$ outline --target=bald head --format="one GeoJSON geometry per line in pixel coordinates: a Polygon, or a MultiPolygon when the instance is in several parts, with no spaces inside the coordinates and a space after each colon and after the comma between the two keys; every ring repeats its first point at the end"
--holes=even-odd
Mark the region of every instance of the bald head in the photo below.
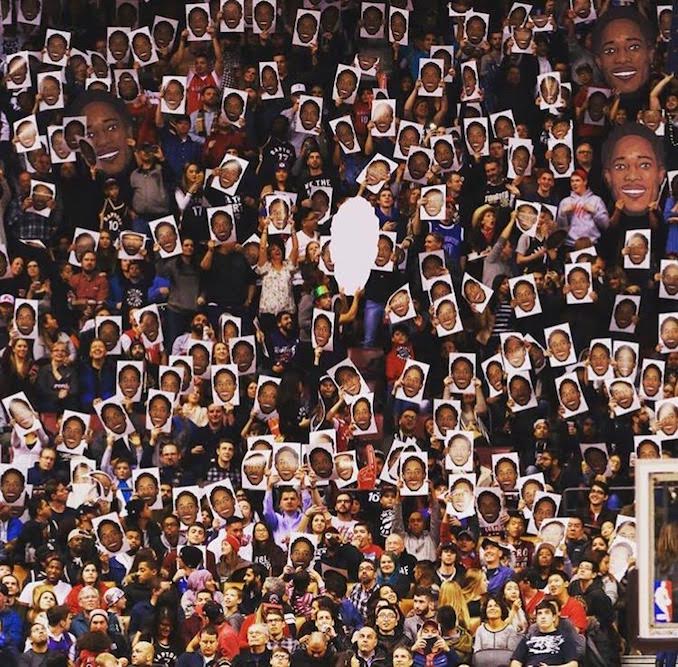
{"type": "Polygon", "coordinates": [[[323,657],[327,651],[328,643],[324,633],[316,631],[311,633],[306,646],[307,653],[310,657],[318,659],[323,657]]]}

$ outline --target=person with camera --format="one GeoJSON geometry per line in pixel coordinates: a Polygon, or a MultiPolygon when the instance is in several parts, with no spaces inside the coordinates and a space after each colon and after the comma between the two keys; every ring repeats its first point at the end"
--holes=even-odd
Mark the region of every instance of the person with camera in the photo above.
{"type": "Polygon", "coordinates": [[[460,660],[456,653],[442,637],[440,631],[440,627],[435,619],[427,619],[417,634],[417,638],[411,648],[413,656],[413,666],[418,667],[450,667],[459,664],[460,660]]]}
{"type": "Polygon", "coordinates": [[[165,157],[161,147],[153,144],[143,144],[134,153],[137,164],[137,168],[130,174],[130,184],[132,191],[131,204],[135,217],[150,221],[165,215],[169,209],[170,201],[167,188],[169,180],[169,174],[165,169],[165,157]]]}
{"type": "Polygon", "coordinates": [[[345,570],[350,581],[357,581],[358,568],[363,558],[362,554],[353,544],[343,541],[338,529],[333,526],[331,526],[325,530],[322,542],[323,551],[315,567],[322,575],[323,566],[345,570]]]}

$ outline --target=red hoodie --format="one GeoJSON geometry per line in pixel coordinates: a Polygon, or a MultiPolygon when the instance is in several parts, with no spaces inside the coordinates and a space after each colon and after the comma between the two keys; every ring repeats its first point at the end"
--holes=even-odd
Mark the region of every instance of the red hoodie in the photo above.
{"type": "Polygon", "coordinates": [[[414,359],[414,353],[413,346],[409,343],[391,348],[387,354],[385,360],[385,367],[387,383],[392,384],[401,376],[407,359],[414,359]]]}

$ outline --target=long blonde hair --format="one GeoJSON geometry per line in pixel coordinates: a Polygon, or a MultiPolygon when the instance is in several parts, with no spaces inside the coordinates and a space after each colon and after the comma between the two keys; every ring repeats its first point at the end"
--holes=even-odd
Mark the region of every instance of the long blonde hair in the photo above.
{"type": "Polygon", "coordinates": [[[483,596],[485,591],[482,590],[482,584],[484,573],[481,569],[475,568],[469,568],[466,572],[461,589],[463,595],[466,602],[479,599],[483,596]]]}
{"type": "Polygon", "coordinates": [[[450,606],[455,610],[459,626],[470,629],[470,617],[467,604],[460,586],[456,581],[444,581],[440,588],[438,602],[439,607],[446,606],[450,606]]]}

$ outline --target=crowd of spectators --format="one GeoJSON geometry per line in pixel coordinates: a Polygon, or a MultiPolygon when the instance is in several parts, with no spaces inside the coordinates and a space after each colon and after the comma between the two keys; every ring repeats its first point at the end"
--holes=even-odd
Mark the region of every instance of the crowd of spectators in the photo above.
{"type": "MultiPolygon", "coordinates": [[[[6,666],[35,667],[423,667],[550,665],[612,667],[635,648],[626,628],[634,608],[626,589],[637,558],[634,462],[678,455],[678,83],[671,51],[672,5],[648,0],[392,0],[386,2],[350,0],[2,0],[0,118],[0,654],[6,666]]],[[[658,536],[655,621],[678,622],[678,512],[654,516],[658,536]]],[[[664,653],[659,662],[675,666],[677,653],[664,653]]]]}

